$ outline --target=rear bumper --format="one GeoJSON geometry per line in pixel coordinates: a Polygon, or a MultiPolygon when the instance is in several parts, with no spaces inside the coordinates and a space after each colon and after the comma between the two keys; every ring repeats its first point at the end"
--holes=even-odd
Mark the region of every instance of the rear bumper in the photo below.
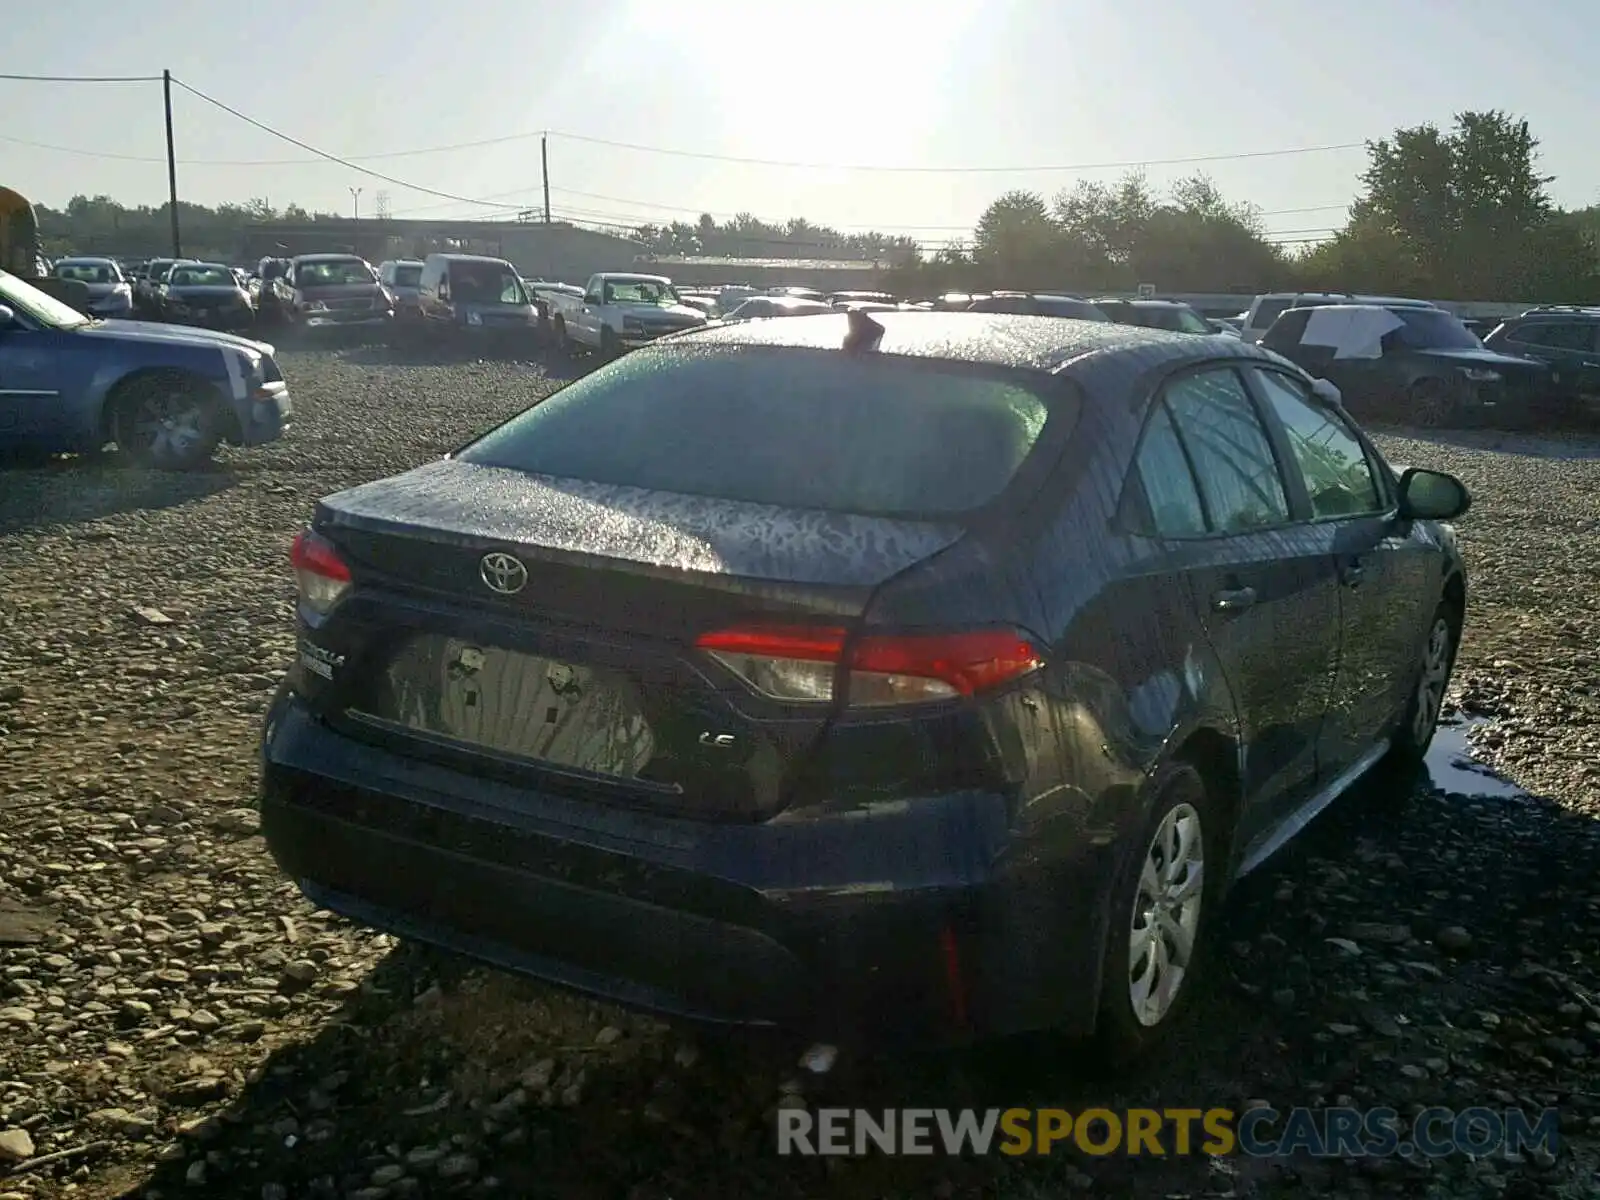
{"type": "Polygon", "coordinates": [[[627,1005],[706,1022],[776,1026],[836,1042],[931,1044],[1050,1025],[1086,1033],[1093,1025],[1109,866],[1103,848],[1049,861],[1011,846],[1005,798],[981,792],[932,797],[876,813],[737,825],[675,819],[537,792],[401,756],[338,734],[283,691],[269,712],[263,744],[262,825],[273,856],[314,902],[371,926],[439,945],[501,967],[627,1005]]]}

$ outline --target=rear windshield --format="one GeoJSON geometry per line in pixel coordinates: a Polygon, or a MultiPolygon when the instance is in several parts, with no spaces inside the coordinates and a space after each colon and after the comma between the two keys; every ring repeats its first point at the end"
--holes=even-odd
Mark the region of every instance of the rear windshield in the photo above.
{"type": "Polygon", "coordinates": [[[121,282],[121,275],[117,268],[110,263],[74,262],[61,262],[56,265],[55,274],[60,279],[77,281],[89,284],[100,284],[121,282]]]}
{"type": "Polygon", "coordinates": [[[371,267],[360,258],[311,261],[300,263],[296,269],[295,285],[299,287],[334,286],[371,283],[374,279],[371,267]]]}
{"type": "Polygon", "coordinates": [[[237,281],[228,269],[220,266],[180,266],[173,267],[168,280],[169,284],[174,287],[197,286],[237,286],[237,281]]]}
{"type": "Polygon", "coordinates": [[[574,383],[478,440],[458,456],[464,461],[561,477],[771,505],[910,518],[950,517],[982,507],[999,496],[1038,440],[1052,411],[1061,417],[1061,385],[1019,373],[889,355],[852,356],[832,351],[682,345],[636,352],[574,383]],[[1050,402],[1039,388],[1052,387],[1050,402]]]}
{"type": "Polygon", "coordinates": [[[397,266],[394,272],[394,281],[396,286],[405,287],[415,287],[419,286],[423,268],[421,264],[397,266]]]}
{"type": "Polygon", "coordinates": [[[1145,306],[1133,305],[1133,322],[1142,326],[1192,334],[1210,334],[1214,332],[1211,326],[1193,310],[1185,306],[1176,305],[1166,306],[1145,306]]]}

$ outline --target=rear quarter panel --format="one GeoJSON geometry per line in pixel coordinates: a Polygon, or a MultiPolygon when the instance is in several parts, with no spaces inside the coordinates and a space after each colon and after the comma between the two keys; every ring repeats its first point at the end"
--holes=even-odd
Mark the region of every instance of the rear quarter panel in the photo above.
{"type": "MultiPolygon", "coordinates": [[[[1148,397],[1163,377],[1118,354],[1117,362],[1076,372],[1088,399],[1048,481],[1012,520],[970,534],[955,546],[886,587],[872,608],[872,622],[903,625],[1011,623],[1029,632],[1046,651],[1047,665],[1031,699],[1047,707],[1048,717],[1027,747],[1018,820],[1034,837],[1068,846],[1118,841],[1144,819],[1143,780],[1197,730],[1208,729],[1236,743],[1237,725],[1232,694],[1200,625],[1186,579],[1172,568],[1160,543],[1118,532],[1114,521],[1148,397]]],[[[1018,728],[1032,728],[1031,716],[1015,714],[1018,728]]]]}

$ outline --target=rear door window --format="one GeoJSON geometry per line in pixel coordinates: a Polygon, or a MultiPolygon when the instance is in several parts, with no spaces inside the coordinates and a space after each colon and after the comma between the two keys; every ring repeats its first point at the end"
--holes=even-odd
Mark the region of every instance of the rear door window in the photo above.
{"type": "Polygon", "coordinates": [[[1177,538],[1204,535],[1208,529],[1206,514],[1189,461],[1166,405],[1159,400],[1151,411],[1137,458],[1137,478],[1143,489],[1151,530],[1160,537],[1177,538]]]}
{"type": "Polygon", "coordinates": [[[801,349],[696,346],[691,343],[636,352],[563,389],[463,450],[461,460],[554,476],[738,501],[916,519],[952,517],[983,507],[1001,496],[1050,423],[1076,420],[1078,397],[1070,382],[1045,376],[943,361],[801,349]]]}
{"type": "Polygon", "coordinates": [[[1289,505],[1280,470],[1267,432],[1238,374],[1229,368],[1188,374],[1166,386],[1165,397],[1191,459],[1214,532],[1235,533],[1283,524],[1289,520],[1289,505]]]}

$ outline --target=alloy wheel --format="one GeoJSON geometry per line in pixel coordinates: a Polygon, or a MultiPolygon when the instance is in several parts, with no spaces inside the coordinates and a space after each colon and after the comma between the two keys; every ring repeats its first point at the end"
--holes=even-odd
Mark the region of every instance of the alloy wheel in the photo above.
{"type": "Polygon", "coordinates": [[[204,438],[204,404],[197,396],[181,390],[162,390],[145,395],[137,402],[132,415],[131,428],[137,443],[136,449],[153,461],[183,460],[204,438]]]}
{"type": "Polygon", "coordinates": [[[1189,803],[1179,803],[1166,813],[1148,845],[1138,879],[1129,932],[1129,997],[1136,1020],[1147,1028],[1160,1024],[1171,1010],[1194,960],[1204,893],[1204,839],[1199,811],[1189,803]]]}
{"type": "Polygon", "coordinates": [[[1436,617],[1428,638],[1417,688],[1411,733],[1413,742],[1420,747],[1425,746],[1433,734],[1442,705],[1451,665],[1451,634],[1448,622],[1442,616],[1436,617]]]}
{"type": "Polygon", "coordinates": [[[1436,428],[1445,424],[1449,411],[1448,397],[1443,386],[1437,380],[1425,379],[1413,385],[1410,395],[1411,419],[1415,425],[1427,428],[1436,428]]]}

